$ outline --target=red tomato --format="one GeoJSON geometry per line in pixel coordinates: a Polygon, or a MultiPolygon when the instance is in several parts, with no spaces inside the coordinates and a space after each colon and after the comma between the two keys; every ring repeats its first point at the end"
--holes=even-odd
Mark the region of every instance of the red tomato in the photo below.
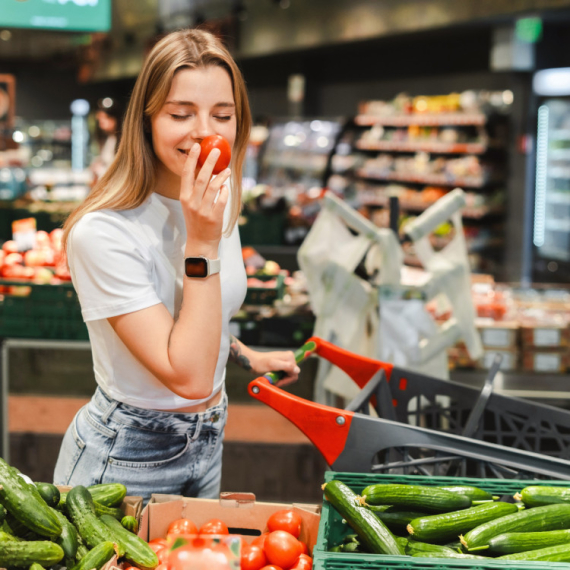
{"type": "Polygon", "coordinates": [[[164,538],[155,538],[157,539],[150,540],[148,543],[151,548],[155,545],[158,546],[164,547],[168,546],[168,541],[164,538]]]}
{"type": "Polygon", "coordinates": [[[301,530],[302,520],[301,516],[292,509],[287,509],[285,510],[281,510],[274,513],[270,516],[267,522],[267,526],[270,532],[277,530],[282,530],[288,532],[297,538],[299,537],[301,530]]]}
{"type": "Polygon", "coordinates": [[[162,563],[158,565],[154,570],[169,570],[169,566],[165,563],[162,563]]]}
{"type": "Polygon", "coordinates": [[[267,562],[265,554],[261,547],[253,545],[243,545],[241,552],[241,570],[259,570],[266,565],[267,562]]]}
{"type": "Polygon", "coordinates": [[[271,564],[275,564],[286,570],[295,564],[301,553],[302,548],[298,540],[287,531],[277,530],[270,533],[266,539],[264,549],[268,560],[271,564]]]}
{"type": "Polygon", "coordinates": [[[181,518],[174,521],[168,526],[167,534],[197,534],[197,528],[193,521],[189,519],[185,518],[181,518]]]}
{"type": "Polygon", "coordinates": [[[301,553],[307,555],[309,555],[309,550],[307,544],[301,541],[299,541],[301,546],[301,553]]]}
{"type": "Polygon", "coordinates": [[[305,554],[301,554],[294,565],[290,570],[312,570],[313,561],[311,557],[305,554]]]}
{"type": "Polygon", "coordinates": [[[220,150],[220,155],[213,169],[213,174],[218,174],[230,165],[231,155],[231,148],[227,140],[223,137],[219,135],[212,135],[204,138],[201,142],[201,151],[198,160],[198,166],[201,168],[212,150],[216,148],[220,150]]]}
{"type": "Polygon", "coordinates": [[[230,534],[227,525],[222,521],[218,519],[211,519],[202,525],[199,530],[199,534],[219,534],[217,535],[226,534],[230,534]]]}
{"type": "Polygon", "coordinates": [[[271,564],[269,565],[265,566],[260,570],[283,570],[281,567],[271,564]]]}
{"type": "Polygon", "coordinates": [[[267,532],[263,533],[254,539],[251,544],[256,546],[260,546],[263,550],[264,549],[265,541],[267,537],[269,534],[269,532],[267,532]]]}
{"type": "Polygon", "coordinates": [[[132,566],[128,566],[123,569],[124,570],[139,570],[138,567],[132,566]]]}

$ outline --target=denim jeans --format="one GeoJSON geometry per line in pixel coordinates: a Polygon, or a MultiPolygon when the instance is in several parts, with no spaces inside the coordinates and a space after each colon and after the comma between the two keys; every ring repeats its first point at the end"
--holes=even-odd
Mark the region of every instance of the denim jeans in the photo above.
{"type": "Polygon", "coordinates": [[[55,469],[54,483],[64,485],[89,485],[101,483],[120,482],[127,486],[128,495],[142,496],[146,504],[152,493],[173,494],[205,498],[217,498],[220,490],[223,436],[227,415],[227,396],[225,392],[219,404],[199,413],[176,413],[143,409],[124,404],[110,398],[98,387],[91,401],[76,414],[64,437],[55,469]]]}

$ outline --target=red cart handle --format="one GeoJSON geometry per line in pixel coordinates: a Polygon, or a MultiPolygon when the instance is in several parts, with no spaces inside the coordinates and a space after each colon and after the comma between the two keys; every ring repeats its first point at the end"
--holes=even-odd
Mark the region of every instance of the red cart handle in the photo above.
{"type": "Polygon", "coordinates": [[[298,397],[270,384],[267,378],[262,377],[251,381],[248,387],[249,394],[254,398],[270,406],[299,428],[311,441],[321,453],[329,465],[333,465],[344,449],[354,413],[315,403],[298,397]]]}

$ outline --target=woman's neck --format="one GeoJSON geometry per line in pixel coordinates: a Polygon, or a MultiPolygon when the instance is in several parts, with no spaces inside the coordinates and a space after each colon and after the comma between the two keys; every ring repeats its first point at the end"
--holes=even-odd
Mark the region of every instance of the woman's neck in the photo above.
{"type": "Polygon", "coordinates": [[[180,178],[167,169],[160,165],[157,170],[156,175],[156,181],[154,191],[159,194],[168,198],[179,200],[180,196],[180,178]]]}

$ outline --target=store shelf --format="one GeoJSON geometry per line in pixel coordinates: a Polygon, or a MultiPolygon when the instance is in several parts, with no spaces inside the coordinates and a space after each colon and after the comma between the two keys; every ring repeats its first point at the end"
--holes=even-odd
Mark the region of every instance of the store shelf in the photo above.
{"type": "Polygon", "coordinates": [[[551,149],[548,151],[549,157],[552,160],[570,160],[570,148],[566,149],[551,149]]]}
{"type": "Polygon", "coordinates": [[[550,135],[550,139],[553,140],[569,140],[570,142],[570,129],[556,129],[558,130],[553,130],[550,135]]]}
{"type": "Polygon", "coordinates": [[[448,143],[436,141],[384,141],[368,142],[360,140],[355,145],[359,150],[374,151],[416,152],[424,152],[440,154],[484,154],[487,150],[487,146],[481,143],[448,143]]]}
{"type": "Polygon", "coordinates": [[[412,125],[425,126],[450,126],[459,125],[474,126],[485,125],[487,121],[486,115],[479,113],[470,114],[464,113],[444,113],[440,114],[422,114],[389,116],[359,115],[355,116],[355,123],[360,126],[372,126],[376,125],[387,126],[408,126],[412,125]]]}
{"type": "Polygon", "coordinates": [[[362,168],[356,170],[355,174],[360,177],[372,180],[387,181],[386,180],[440,186],[454,186],[474,188],[482,188],[486,182],[483,177],[477,177],[451,178],[443,174],[433,174],[419,175],[411,173],[386,172],[380,173],[377,171],[368,171],[362,168]]]}
{"type": "Polygon", "coordinates": [[[550,231],[566,232],[566,233],[570,232],[570,219],[546,219],[546,229],[550,231]]]}
{"type": "Polygon", "coordinates": [[[561,204],[570,206],[570,192],[560,192],[552,191],[547,194],[546,199],[548,203],[555,204],[561,204]]]}

